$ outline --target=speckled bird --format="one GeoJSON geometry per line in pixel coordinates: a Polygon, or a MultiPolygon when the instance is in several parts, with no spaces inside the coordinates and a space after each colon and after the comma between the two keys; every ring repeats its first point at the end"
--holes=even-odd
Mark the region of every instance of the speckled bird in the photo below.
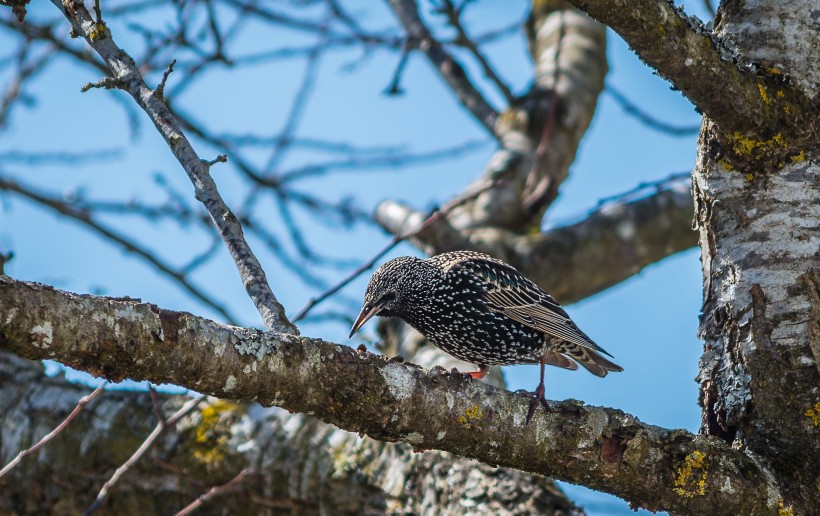
{"type": "Polygon", "coordinates": [[[619,372],[624,370],[602,355],[612,356],[589,338],[550,295],[509,264],[481,253],[465,251],[442,253],[427,259],[400,257],[387,262],[375,271],[368,284],[363,306],[351,329],[350,338],[373,316],[399,317],[441,349],[457,358],[477,365],[478,371],[464,373],[474,378],[483,378],[491,365],[541,364],[540,383],[534,393],[527,419],[528,423],[538,403],[549,408],[544,395],[544,368],[547,364],[576,371],[579,364],[596,376],[603,377],[610,371],[619,372]]]}

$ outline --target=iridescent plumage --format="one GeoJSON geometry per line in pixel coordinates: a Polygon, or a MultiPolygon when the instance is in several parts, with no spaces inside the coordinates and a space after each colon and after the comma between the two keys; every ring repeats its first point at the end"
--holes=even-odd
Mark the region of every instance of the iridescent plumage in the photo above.
{"type": "Polygon", "coordinates": [[[552,297],[510,265],[482,253],[459,251],[434,256],[425,260],[412,257],[397,258],[382,265],[373,275],[368,286],[363,307],[351,331],[351,336],[373,315],[400,317],[437,346],[459,359],[477,364],[480,370],[468,374],[477,378],[485,376],[488,366],[534,363],[541,364],[541,382],[535,392],[533,403],[543,402],[543,369],[546,364],[574,370],[580,364],[593,374],[602,378],[610,371],[622,371],[621,367],[606,359],[603,354],[610,355],[581,331],[552,297]]]}

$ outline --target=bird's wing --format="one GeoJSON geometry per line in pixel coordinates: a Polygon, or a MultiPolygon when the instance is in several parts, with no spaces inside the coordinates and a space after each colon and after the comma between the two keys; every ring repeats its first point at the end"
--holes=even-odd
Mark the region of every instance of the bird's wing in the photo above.
{"type": "Polygon", "coordinates": [[[595,343],[577,327],[557,301],[542,289],[511,266],[488,256],[484,257],[475,256],[453,264],[447,273],[456,273],[461,270],[470,272],[484,281],[484,296],[489,308],[527,326],[550,335],[589,349],[609,354],[595,343]]]}

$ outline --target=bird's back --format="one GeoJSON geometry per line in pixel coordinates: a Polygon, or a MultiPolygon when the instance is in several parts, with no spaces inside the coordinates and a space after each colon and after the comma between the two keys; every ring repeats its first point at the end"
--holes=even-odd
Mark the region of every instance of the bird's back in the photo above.
{"type": "Polygon", "coordinates": [[[459,251],[436,255],[428,261],[441,269],[443,274],[431,299],[439,318],[417,328],[439,347],[461,359],[483,365],[530,363],[546,358],[546,363],[572,369],[578,368],[574,363],[556,354],[572,358],[597,376],[605,376],[608,371],[622,371],[621,367],[602,357],[606,352],[579,329],[557,302],[542,289],[510,265],[482,253],[459,251]]]}

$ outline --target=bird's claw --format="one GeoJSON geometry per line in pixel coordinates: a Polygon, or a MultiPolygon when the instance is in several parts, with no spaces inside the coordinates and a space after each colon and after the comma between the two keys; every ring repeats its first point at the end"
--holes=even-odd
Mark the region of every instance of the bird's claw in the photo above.
{"type": "Polygon", "coordinates": [[[539,404],[548,412],[553,412],[554,409],[550,402],[545,398],[543,386],[539,386],[534,392],[523,389],[516,390],[514,394],[521,395],[531,398],[525,421],[526,426],[529,424],[539,404]]]}
{"type": "Polygon", "coordinates": [[[547,412],[552,412],[553,408],[549,402],[544,397],[540,397],[533,396],[529,406],[526,419],[524,424],[529,424],[539,404],[542,405],[547,412]]]}

